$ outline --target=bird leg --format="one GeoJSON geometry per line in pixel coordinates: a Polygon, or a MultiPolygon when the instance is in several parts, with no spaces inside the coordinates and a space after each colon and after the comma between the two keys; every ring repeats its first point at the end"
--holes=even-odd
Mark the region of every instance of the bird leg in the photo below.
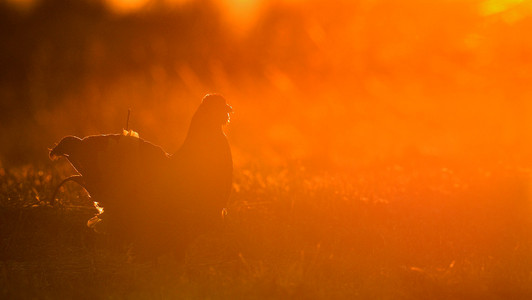
{"type": "Polygon", "coordinates": [[[56,200],[55,200],[57,193],[58,193],[61,186],[69,181],[73,181],[77,183],[86,190],[85,184],[83,179],[82,175],[73,175],[69,177],[68,177],[61,182],[55,189],[51,199],[51,204],[54,205],[56,204],[56,200]]]}

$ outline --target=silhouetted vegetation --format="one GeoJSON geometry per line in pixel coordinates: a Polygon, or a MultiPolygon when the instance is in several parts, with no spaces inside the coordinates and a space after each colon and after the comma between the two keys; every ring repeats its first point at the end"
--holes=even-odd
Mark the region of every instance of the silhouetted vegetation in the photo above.
{"type": "Polygon", "coordinates": [[[74,185],[68,186],[61,198],[66,207],[61,209],[48,207],[46,197],[59,180],[57,172],[29,168],[2,170],[2,246],[0,253],[2,260],[1,290],[4,296],[49,298],[81,295],[85,297],[180,298],[302,298],[319,299],[342,298],[393,298],[410,299],[435,298],[472,299],[526,298],[532,294],[530,278],[532,267],[530,204],[528,200],[529,172],[496,165],[468,166],[426,160],[422,168],[404,160],[403,164],[385,164],[377,168],[354,170],[353,174],[333,175],[306,171],[297,166],[280,170],[245,168],[237,172],[225,229],[201,236],[189,249],[185,266],[181,266],[172,257],[162,256],[156,265],[127,262],[126,251],[104,235],[93,233],[84,222],[96,212],[85,195],[74,185]]]}

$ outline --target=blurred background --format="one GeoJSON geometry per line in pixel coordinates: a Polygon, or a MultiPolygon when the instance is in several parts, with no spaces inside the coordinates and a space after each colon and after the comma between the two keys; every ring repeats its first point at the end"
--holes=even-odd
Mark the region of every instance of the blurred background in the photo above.
{"type": "Polygon", "coordinates": [[[416,157],[441,157],[462,160],[478,159],[515,160],[528,164],[531,149],[532,111],[532,39],[526,34],[532,31],[532,2],[520,0],[402,1],[366,0],[350,1],[294,0],[0,0],[0,162],[5,166],[47,161],[48,149],[63,136],[120,132],[125,126],[128,107],[132,110],[130,128],[138,131],[141,137],[160,145],[170,153],[176,151],[184,138],[192,115],[206,92],[216,92],[224,94],[235,111],[227,130],[237,165],[258,163],[280,165],[296,162],[317,168],[327,168],[363,165],[390,159],[416,157]]]}

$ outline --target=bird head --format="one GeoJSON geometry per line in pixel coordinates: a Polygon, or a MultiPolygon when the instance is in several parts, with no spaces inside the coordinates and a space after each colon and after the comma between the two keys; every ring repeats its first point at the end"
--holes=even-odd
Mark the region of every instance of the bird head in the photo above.
{"type": "Polygon", "coordinates": [[[232,107],[227,104],[225,98],[218,94],[207,94],[203,99],[201,104],[196,113],[196,115],[205,121],[214,125],[224,125],[230,121],[230,114],[233,112],[232,107]]]}
{"type": "Polygon", "coordinates": [[[50,159],[54,160],[62,156],[69,156],[77,152],[80,144],[82,140],[79,138],[75,136],[66,136],[52,149],[50,150],[49,155],[50,159]]]}

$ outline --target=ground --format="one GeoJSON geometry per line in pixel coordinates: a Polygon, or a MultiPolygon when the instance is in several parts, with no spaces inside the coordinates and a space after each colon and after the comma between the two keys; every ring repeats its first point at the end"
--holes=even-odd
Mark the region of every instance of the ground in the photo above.
{"type": "Polygon", "coordinates": [[[129,262],[126,246],[116,244],[111,237],[94,232],[86,226],[86,221],[97,212],[87,195],[73,183],[67,184],[59,195],[60,205],[50,206],[49,199],[55,185],[71,171],[61,164],[4,168],[0,174],[0,294],[4,299],[21,298],[54,299],[60,298],[159,299],[436,299],[527,299],[532,296],[532,224],[530,200],[530,169],[499,162],[470,162],[416,158],[383,162],[356,168],[327,170],[310,168],[301,163],[272,167],[247,165],[236,170],[233,192],[223,228],[200,237],[189,247],[184,264],[167,254],[151,262],[129,262]]]}

